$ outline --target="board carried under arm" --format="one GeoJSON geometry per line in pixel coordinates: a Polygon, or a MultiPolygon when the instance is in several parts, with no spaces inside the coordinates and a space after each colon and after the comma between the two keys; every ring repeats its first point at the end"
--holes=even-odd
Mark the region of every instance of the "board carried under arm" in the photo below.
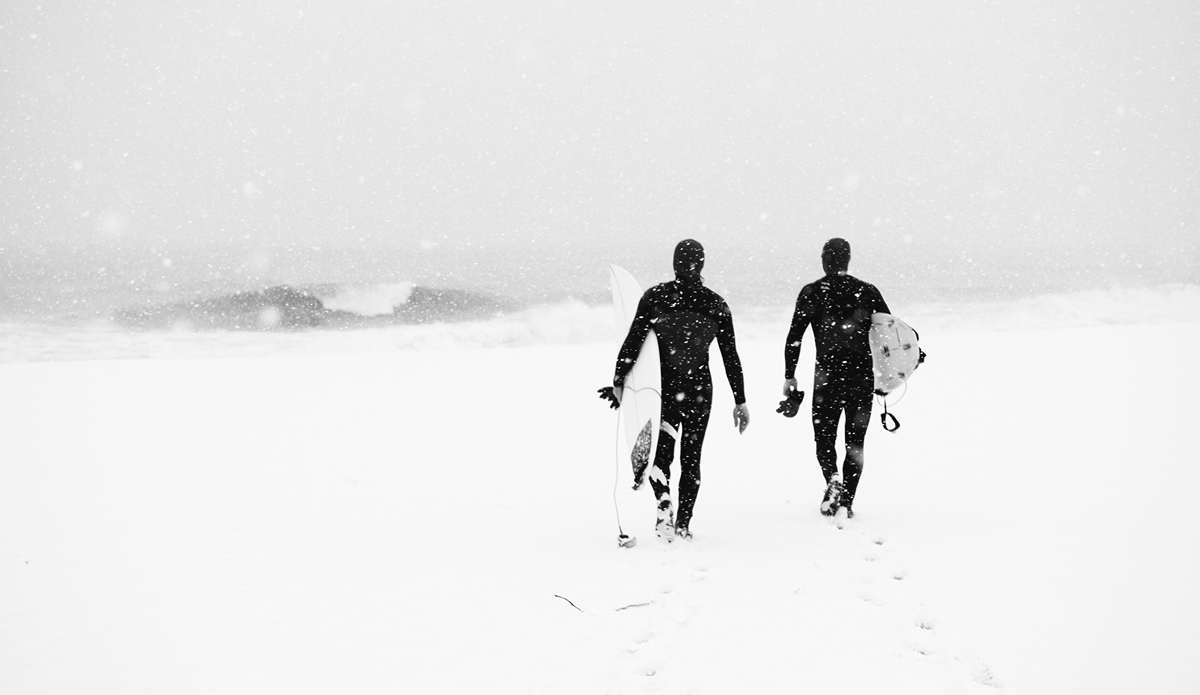
{"type": "MultiPolygon", "coordinates": [[[[633,471],[633,489],[638,489],[643,485],[658,430],[661,406],[659,352],[654,332],[650,331],[631,370],[625,379],[620,397],[620,410],[626,436],[622,449],[627,452],[633,471]]],[[[610,264],[610,276],[612,288],[614,313],[618,345],[623,343],[633,322],[642,293],[641,285],[626,270],[610,264]]]]}
{"type": "Polygon", "coordinates": [[[925,353],[919,346],[918,333],[902,320],[890,314],[880,312],[872,315],[872,322],[869,337],[875,379],[874,386],[876,394],[883,399],[884,412],[880,416],[885,431],[894,432],[899,428],[899,421],[887,411],[886,396],[907,382],[925,358],[925,353]]]}

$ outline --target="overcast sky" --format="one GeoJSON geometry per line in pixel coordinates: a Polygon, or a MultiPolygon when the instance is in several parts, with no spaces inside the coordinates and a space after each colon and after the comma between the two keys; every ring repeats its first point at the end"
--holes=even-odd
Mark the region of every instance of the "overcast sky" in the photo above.
{"type": "Polygon", "coordinates": [[[0,243],[12,250],[52,242],[142,245],[207,241],[260,245],[325,244],[433,245],[670,243],[683,236],[770,249],[779,240],[831,236],[986,253],[1038,245],[1157,249],[1151,255],[1195,267],[1200,202],[1200,2],[1080,2],[947,0],[920,2],[391,2],[238,0],[44,3],[7,0],[0,7],[0,243]]]}

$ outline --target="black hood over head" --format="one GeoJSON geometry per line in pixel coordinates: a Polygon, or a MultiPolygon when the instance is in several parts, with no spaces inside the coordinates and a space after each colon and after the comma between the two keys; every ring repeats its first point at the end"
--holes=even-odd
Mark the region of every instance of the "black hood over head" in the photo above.
{"type": "Polygon", "coordinates": [[[851,257],[850,243],[841,238],[832,238],[824,245],[822,253],[822,262],[824,270],[828,274],[846,273],[851,257]]]}
{"type": "Polygon", "coordinates": [[[675,274],[678,279],[690,279],[699,280],[704,265],[705,257],[703,246],[697,241],[693,239],[685,239],[676,245],[673,264],[675,274]]]}

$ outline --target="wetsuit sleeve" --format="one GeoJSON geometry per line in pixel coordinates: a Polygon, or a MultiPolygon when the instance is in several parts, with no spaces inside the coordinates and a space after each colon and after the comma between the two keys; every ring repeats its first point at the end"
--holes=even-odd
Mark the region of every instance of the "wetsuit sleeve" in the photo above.
{"type": "Polygon", "coordinates": [[[803,336],[813,318],[813,306],[809,296],[810,292],[809,288],[805,287],[798,296],[790,328],[785,345],[785,379],[793,379],[801,351],[801,344],[803,336]]]}
{"type": "Polygon", "coordinates": [[[879,312],[890,314],[892,313],[877,287],[871,286],[871,290],[873,295],[873,305],[871,309],[872,313],[881,313],[879,312]]]}
{"type": "Polygon", "coordinates": [[[742,367],[738,353],[737,353],[732,314],[727,305],[723,301],[718,318],[717,342],[721,353],[727,378],[734,396],[735,404],[740,405],[745,403],[744,382],[742,367]]]}
{"type": "Polygon", "coordinates": [[[613,382],[614,386],[620,387],[631,370],[652,327],[652,318],[651,303],[648,292],[642,296],[639,302],[636,314],[618,355],[613,382]]]}

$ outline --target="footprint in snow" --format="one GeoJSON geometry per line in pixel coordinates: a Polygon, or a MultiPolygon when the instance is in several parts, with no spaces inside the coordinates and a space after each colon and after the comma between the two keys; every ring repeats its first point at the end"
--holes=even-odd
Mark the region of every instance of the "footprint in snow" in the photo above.
{"type": "Polygon", "coordinates": [[[936,662],[942,667],[955,669],[965,678],[980,688],[979,692],[995,692],[1002,687],[986,663],[940,630],[935,616],[919,601],[905,581],[909,575],[908,569],[894,559],[884,535],[867,525],[852,520],[843,528],[843,532],[857,530],[861,535],[862,547],[861,556],[867,584],[862,595],[864,601],[887,610],[898,620],[894,625],[898,636],[918,659],[936,662]]]}

